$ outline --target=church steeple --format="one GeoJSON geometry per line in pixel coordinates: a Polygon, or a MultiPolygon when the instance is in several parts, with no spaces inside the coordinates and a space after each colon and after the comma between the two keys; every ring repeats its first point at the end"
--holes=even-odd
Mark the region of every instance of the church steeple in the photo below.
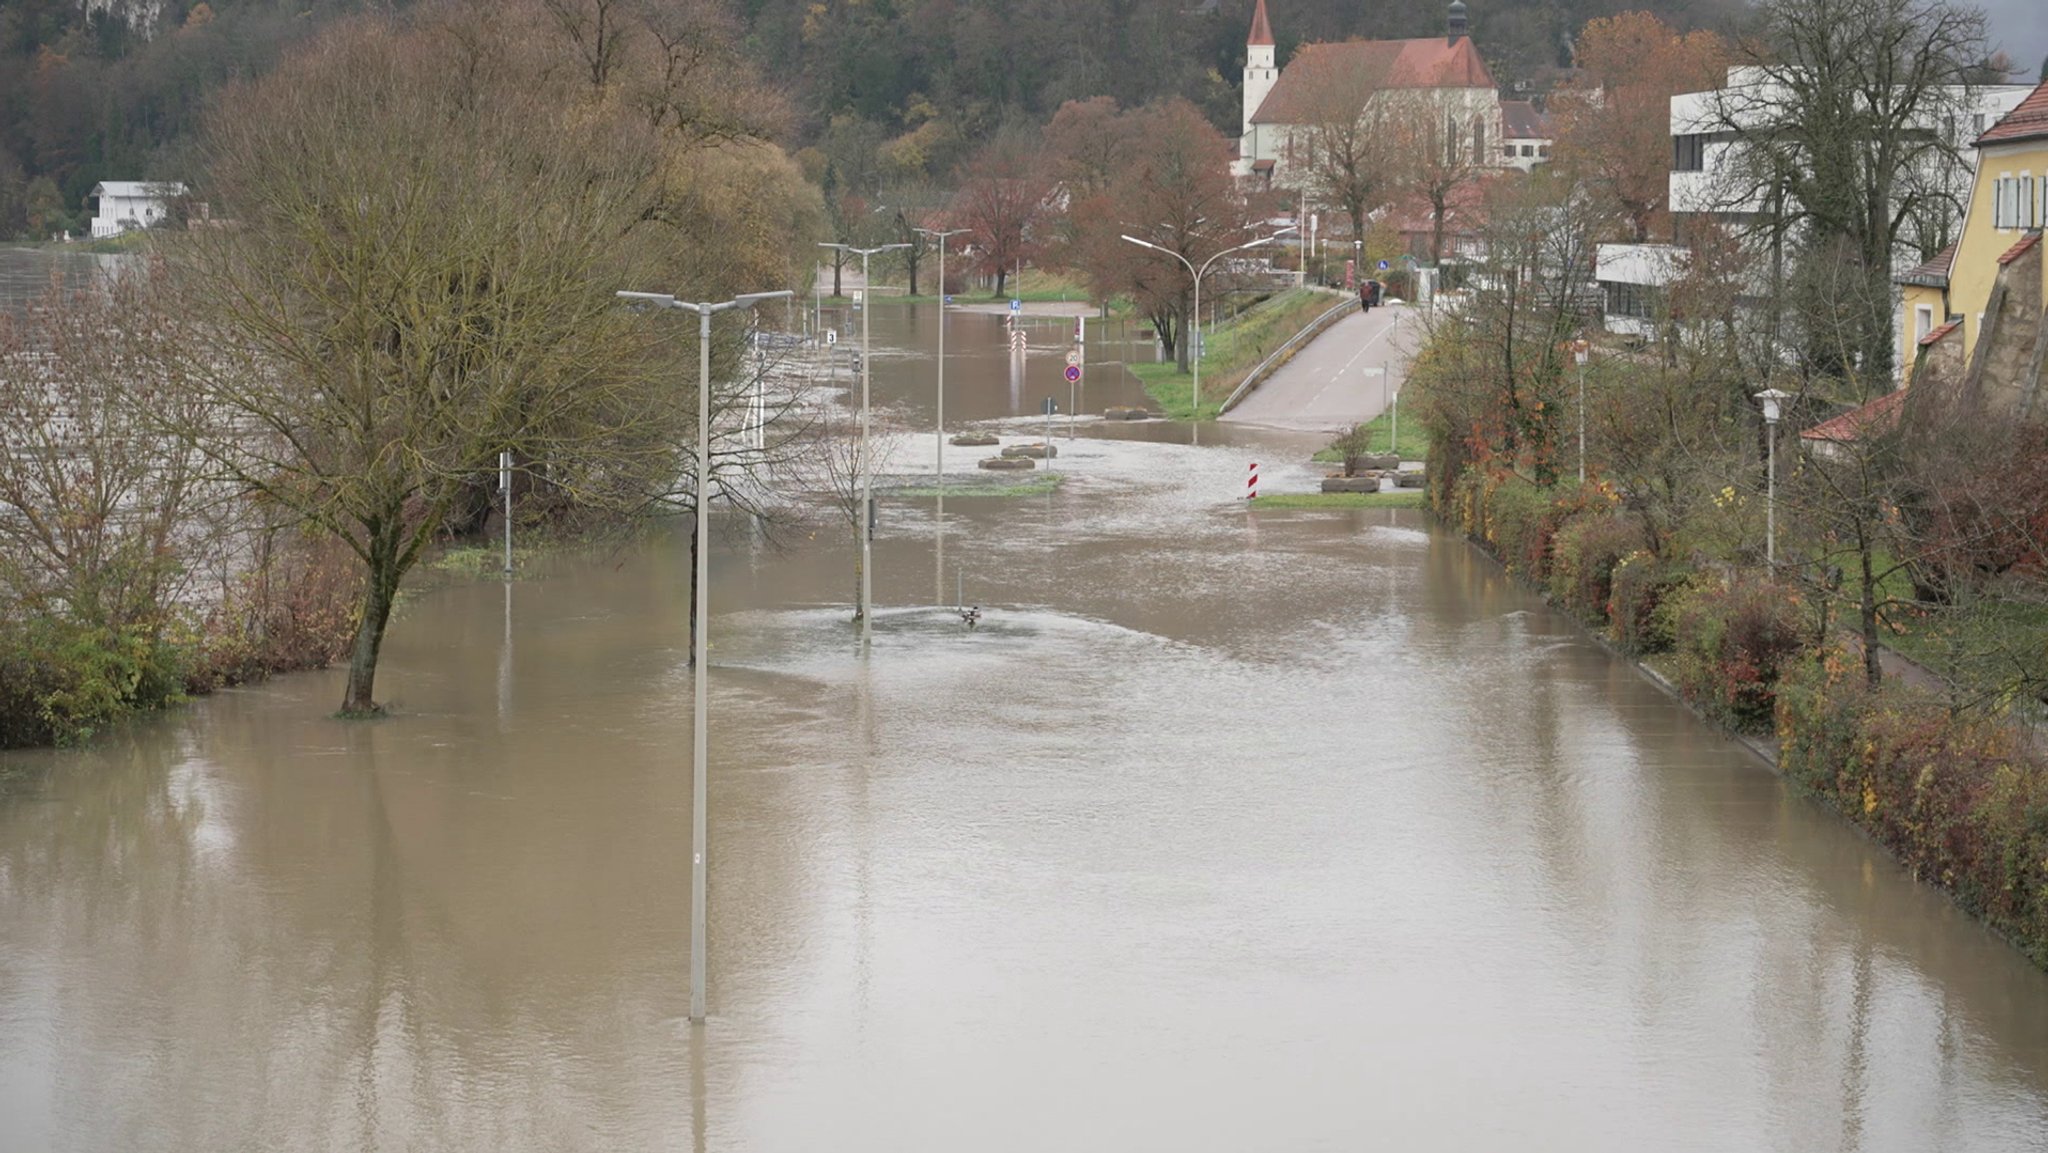
{"type": "Polygon", "coordinates": [[[1257,152],[1252,120],[1277,82],[1278,74],[1275,57],[1276,50],[1267,11],[1266,0],[1257,0],[1247,43],[1247,56],[1242,85],[1242,124],[1240,142],[1240,163],[1247,163],[1257,152]]]}
{"type": "Polygon", "coordinates": [[[1271,48],[1275,45],[1269,22],[1265,0],[1257,0],[1247,46],[1271,48]]]}

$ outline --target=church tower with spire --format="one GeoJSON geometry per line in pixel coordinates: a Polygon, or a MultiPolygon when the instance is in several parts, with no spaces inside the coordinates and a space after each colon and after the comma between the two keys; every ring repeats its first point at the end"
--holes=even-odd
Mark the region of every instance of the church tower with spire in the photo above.
{"type": "Polygon", "coordinates": [[[1247,44],[1247,60],[1243,75],[1242,94],[1242,127],[1240,143],[1240,158],[1247,164],[1253,153],[1253,118],[1275,85],[1279,75],[1275,57],[1276,50],[1267,12],[1266,0],[1257,0],[1247,44]]]}

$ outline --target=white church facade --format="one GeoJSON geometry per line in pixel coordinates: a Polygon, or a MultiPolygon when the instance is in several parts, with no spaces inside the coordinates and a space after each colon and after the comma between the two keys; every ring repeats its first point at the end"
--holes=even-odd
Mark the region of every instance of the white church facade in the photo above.
{"type": "Polygon", "coordinates": [[[1359,115],[1367,115],[1371,101],[1404,98],[1425,101],[1445,118],[1446,133],[1461,149],[1470,148],[1474,165],[1491,167],[1504,165],[1502,107],[1498,87],[1472,41],[1464,2],[1455,0],[1448,6],[1446,36],[1401,40],[1362,40],[1304,45],[1282,70],[1278,65],[1266,0],[1258,0],[1248,40],[1242,91],[1242,129],[1233,173],[1275,187],[1297,187],[1304,181],[1299,150],[1307,147],[1308,127],[1327,118],[1332,78],[1342,78],[1341,90],[1363,94],[1359,115]]]}

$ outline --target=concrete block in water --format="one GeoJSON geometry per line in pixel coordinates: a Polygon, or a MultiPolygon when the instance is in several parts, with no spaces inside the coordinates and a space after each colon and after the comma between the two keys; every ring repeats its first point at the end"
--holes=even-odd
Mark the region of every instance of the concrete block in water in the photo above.
{"type": "Polygon", "coordinates": [[[1058,456],[1057,446],[1041,442],[1032,442],[1007,446],[1000,451],[1003,458],[1013,458],[1045,459],[1058,456]]]}
{"type": "Polygon", "coordinates": [[[1001,471],[1015,471],[1030,470],[1036,467],[1033,458],[1003,456],[984,459],[978,462],[978,466],[983,469],[1001,471]]]}

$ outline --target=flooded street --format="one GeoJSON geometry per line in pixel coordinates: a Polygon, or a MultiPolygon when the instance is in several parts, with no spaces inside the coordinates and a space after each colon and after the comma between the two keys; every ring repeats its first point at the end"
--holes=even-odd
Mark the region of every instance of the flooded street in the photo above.
{"type": "MultiPolygon", "coordinates": [[[[1152,424],[1083,425],[1055,463],[1070,479],[1050,496],[947,499],[942,567],[931,499],[887,499],[875,551],[876,643],[864,659],[849,621],[850,541],[829,522],[771,539],[731,525],[713,561],[709,1023],[688,1026],[690,712],[684,542],[557,562],[511,586],[461,583],[413,595],[392,627],[378,689],[399,715],[373,724],[336,722],[340,674],[290,676],[137,724],[84,750],[0,757],[0,1150],[955,1150],[1542,1149],[2023,1150],[2048,1148],[2048,977],[1520,589],[1475,551],[1416,512],[1250,512],[1235,498],[1254,459],[1270,492],[1311,488],[1314,435],[1152,424]],[[949,610],[956,586],[987,615],[971,632],[949,610]]],[[[1045,326],[1021,375],[1010,373],[999,318],[949,319],[948,422],[1021,417],[1058,390],[1066,326],[1045,326]]],[[[937,312],[876,309],[875,397],[905,425],[929,426],[937,312]]],[[[1103,335],[1090,349],[1087,412],[1144,397],[1111,361],[1150,356],[1150,342],[1103,335]]]]}

